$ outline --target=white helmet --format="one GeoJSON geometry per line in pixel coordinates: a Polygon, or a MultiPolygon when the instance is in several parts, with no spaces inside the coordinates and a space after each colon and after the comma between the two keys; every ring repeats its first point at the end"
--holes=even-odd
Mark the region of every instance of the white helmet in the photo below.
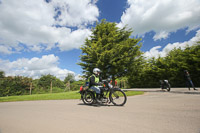
{"type": "Polygon", "coordinates": [[[97,74],[101,72],[99,68],[94,68],[93,71],[94,74],[97,74]]]}

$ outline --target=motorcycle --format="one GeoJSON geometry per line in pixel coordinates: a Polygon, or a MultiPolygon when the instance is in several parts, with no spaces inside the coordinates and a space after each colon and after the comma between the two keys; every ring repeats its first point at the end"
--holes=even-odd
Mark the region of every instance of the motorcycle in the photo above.
{"type": "Polygon", "coordinates": [[[160,80],[160,85],[162,90],[165,89],[168,91],[170,91],[171,86],[168,80],[160,80]]]}
{"type": "MultiPolygon", "coordinates": [[[[102,83],[103,81],[103,86],[100,87],[101,91],[100,98],[101,103],[104,104],[108,104],[112,103],[117,106],[122,106],[126,103],[127,99],[127,97],[125,93],[119,88],[117,88],[113,87],[109,81],[110,80],[103,80],[102,83]]],[[[89,105],[91,105],[97,103],[96,100],[96,92],[89,88],[87,84],[86,86],[81,86],[80,89],[79,93],[81,94],[81,100],[82,100],[84,104],[89,105]]]]}

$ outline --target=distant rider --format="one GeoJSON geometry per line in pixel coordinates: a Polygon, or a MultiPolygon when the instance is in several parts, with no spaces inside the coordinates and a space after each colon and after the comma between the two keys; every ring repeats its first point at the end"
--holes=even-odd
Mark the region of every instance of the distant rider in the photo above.
{"type": "Polygon", "coordinates": [[[100,76],[100,72],[101,72],[99,68],[95,68],[93,69],[93,73],[89,78],[89,88],[92,89],[96,92],[96,98],[97,102],[101,103],[99,102],[101,102],[100,98],[100,94],[101,92],[100,88],[102,84],[100,83],[101,79],[100,76]]]}

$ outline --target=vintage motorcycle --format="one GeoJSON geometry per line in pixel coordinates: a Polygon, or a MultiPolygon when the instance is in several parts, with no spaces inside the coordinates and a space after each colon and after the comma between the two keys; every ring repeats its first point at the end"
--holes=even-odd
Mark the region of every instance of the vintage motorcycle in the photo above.
{"type": "MultiPolygon", "coordinates": [[[[127,99],[127,97],[125,93],[119,88],[117,88],[113,87],[109,81],[110,80],[104,80],[102,81],[103,85],[100,89],[101,89],[100,99],[102,104],[108,104],[112,103],[117,106],[122,106],[126,103],[127,99]]],[[[81,100],[82,100],[84,104],[89,105],[91,105],[97,103],[96,100],[96,95],[95,91],[94,91],[88,87],[87,83],[85,86],[81,86],[80,88],[81,100]]]]}
{"type": "Polygon", "coordinates": [[[171,86],[168,80],[160,80],[160,85],[162,90],[165,89],[168,91],[170,91],[171,87],[171,86]]]}

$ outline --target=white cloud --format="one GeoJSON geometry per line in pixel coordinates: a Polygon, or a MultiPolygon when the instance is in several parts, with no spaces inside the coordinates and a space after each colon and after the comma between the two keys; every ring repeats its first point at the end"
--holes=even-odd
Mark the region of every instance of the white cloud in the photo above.
{"type": "Polygon", "coordinates": [[[12,53],[11,50],[13,50],[9,47],[2,45],[0,45],[0,53],[7,54],[11,54],[12,53]]]}
{"type": "Polygon", "coordinates": [[[156,46],[150,49],[150,51],[145,52],[144,55],[146,58],[151,58],[153,57],[158,58],[159,56],[161,57],[165,57],[169,52],[175,48],[179,48],[184,49],[188,46],[196,45],[197,42],[200,41],[200,30],[198,30],[195,37],[192,38],[188,41],[186,41],[182,43],[177,42],[170,44],[172,43],[167,44],[161,51],[158,50],[162,47],[160,46],[156,46]]]}
{"type": "Polygon", "coordinates": [[[49,3],[55,8],[57,9],[56,13],[60,12],[62,13],[58,15],[55,23],[60,25],[75,26],[80,26],[85,24],[86,23],[92,23],[97,20],[99,13],[98,9],[91,0],[83,0],[76,2],[78,1],[72,0],[55,0],[49,3]]]}
{"type": "Polygon", "coordinates": [[[75,75],[75,79],[78,80],[80,79],[80,75],[77,75],[72,71],[66,69],[62,69],[58,67],[59,61],[59,57],[52,54],[50,55],[45,55],[40,58],[36,57],[30,59],[24,58],[18,59],[15,61],[4,60],[0,59],[0,70],[3,70],[6,74],[6,76],[22,76],[31,77],[35,79],[40,77],[42,75],[49,74],[53,75],[62,80],[70,73],[75,75]]]}
{"type": "Polygon", "coordinates": [[[27,50],[36,51],[49,50],[53,48],[58,47],[62,50],[70,50],[78,47],[84,43],[85,37],[88,37],[90,34],[90,30],[85,27],[90,24],[94,23],[99,15],[99,11],[94,1],[90,0],[82,0],[78,2],[73,0],[53,0],[48,3],[43,0],[19,0],[15,1],[11,0],[2,0],[0,4],[0,45],[5,51],[1,50],[0,53],[6,54],[10,54],[14,52],[27,51],[27,50]],[[72,31],[71,28],[72,25],[76,30],[72,31]]]}
{"type": "Polygon", "coordinates": [[[169,33],[165,31],[160,31],[162,32],[156,33],[156,35],[152,38],[155,40],[166,39],[168,37],[169,33]]]}
{"type": "Polygon", "coordinates": [[[175,32],[179,29],[188,27],[188,31],[193,30],[200,27],[200,1],[198,0],[145,0],[128,0],[128,2],[127,2],[129,6],[126,10],[121,17],[121,21],[118,26],[120,27],[125,26],[127,23],[129,27],[133,28],[134,32],[133,35],[144,35],[146,32],[155,31],[156,33],[155,37],[154,35],[154,40],[162,39],[163,38],[167,38],[170,32],[175,32]]]}
{"type": "Polygon", "coordinates": [[[72,34],[70,34],[61,40],[59,44],[58,45],[62,51],[74,49],[72,48],[79,48],[81,44],[82,45],[83,44],[86,37],[91,34],[91,31],[87,29],[83,29],[81,30],[77,30],[70,33],[72,34]]]}
{"type": "Polygon", "coordinates": [[[160,47],[162,46],[156,46],[152,48],[151,47],[150,51],[145,52],[144,55],[144,56],[148,58],[152,58],[153,57],[158,58],[161,53],[158,49],[162,48],[160,47]]]}
{"type": "Polygon", "coordinates": [[[79,74],[77,75],[75,75],[75,80],[79,81],[77,80],[83,80],[84,78],[79,74]]]}

